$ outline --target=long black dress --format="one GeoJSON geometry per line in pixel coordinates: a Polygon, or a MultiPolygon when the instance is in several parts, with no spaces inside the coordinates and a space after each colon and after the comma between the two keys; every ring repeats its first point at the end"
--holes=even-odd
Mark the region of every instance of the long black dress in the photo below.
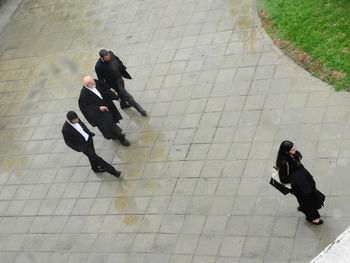
{"type": "Polygon", "coordinates": [[[320,218],[320,214],[318,213],[318,209],[321,209],[325,200],[325,196],[321,192],[316,189],[316,184],[311,174],[303,166],[300,161],[301,157],[297,154],[295,155],[288,155],[283,158],[279,169],[279,173],[280,179],[282,183],[292,183],[292,188],[291,193],[296,196],[299,206],[298,210],[304,213],[307,220],[311,221],[320,218]]]}

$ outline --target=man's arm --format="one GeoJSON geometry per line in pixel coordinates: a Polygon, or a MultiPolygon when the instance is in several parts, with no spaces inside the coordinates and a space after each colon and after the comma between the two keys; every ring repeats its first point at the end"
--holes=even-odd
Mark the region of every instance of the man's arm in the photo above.
{"type": "Polygon", "coordinates": [[[103,71],[101,68],[96,65],[95,67],[95,71],[98,78],[98,80],[102,81],[100,82],[105,82],[106,80],[104,76],[103,71]]]}
{"type": "Polygon", "coordinates": [[[112,58],[113,57],[116,61],[117,59],[117,61],[120,66],[121,72],[123,77],[127,79],[132,79],[131,75],[127,72],[127,68],[119,58],[120,57],[118,57],[111,51],[109,51],[112,58]]]}
{"type": "Polygon", "coordinates": [[[107,84],[100,81],[99,84],[101,84],[101,87],[105,93],[109,98],[113,100],[117,100],[119,101],[120,99],[115,89],[111,88],[109,88],[109,86],[107,84]]]}
{"type": "Polygon", "coordinates": [[[79,119],[79,123],[82,127],[84,131],[90,135],[91,137],[95,136],[95,134],[89,130],[85,124],[79,119]]]}
{"type": "Polygon", "coordinates": [[[74,150],[80,152],[85,148],[85,145],[80,143],[78,143],[73,139],[71,135],[63,130],[62,131],[63,137],[66,144],[68,146],[74,150]]]}

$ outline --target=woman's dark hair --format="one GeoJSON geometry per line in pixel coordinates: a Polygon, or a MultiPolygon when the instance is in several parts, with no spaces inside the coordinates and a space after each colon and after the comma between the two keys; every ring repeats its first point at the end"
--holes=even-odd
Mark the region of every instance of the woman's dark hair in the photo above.
{"type": "MultiPolygon", "coordinates": [[[[276,168],[278,169],[281,165],[282,160],[289,155],[288,153],[293,147],[294,143],[290,141],[286,140],[280,144],[280,145],[276,160],[276,168]]],[[[301,153],[298,150],[295,155],[296,159],[295,161],[300,164],[300,161],[302,157],[301,153]]]]}

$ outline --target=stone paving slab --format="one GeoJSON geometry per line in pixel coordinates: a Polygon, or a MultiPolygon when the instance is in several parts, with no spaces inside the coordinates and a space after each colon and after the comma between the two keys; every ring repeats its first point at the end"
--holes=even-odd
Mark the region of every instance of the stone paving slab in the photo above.
{"type": "Polygon", "coordinates": [[[348,93],[335,91],[300,68],[275,47],[260,25],[254,0],[172,0],[168,1],[138,0],[83,0],[71,1],[49,0],[23,0],[18,9],[0,34],[0,167],[0,262],[12,263],[35,262],[95,262],[242,263],[307,263],[349,226],[349,194],[347,173],[350,167],[349,137],[350,98],[348,93]],[[151,115],[144,119],[131,109],[121,111],[124,118],[121,125],[133,145],[127,149],[114,142],[105,140],[96,130],[95,148],[100,155],[123,172],[123,179],[116,180],[107,174],[96,175],[91,171],[86,157],[65,147],[60,130],[68,110],[76,110],[82,77],[92,72],[100,48],[112,49],[126,64],[133,79],[126,81],[126,87],[151,115]],[[268,185],[271,167],[279,144],[284,138],[295,141],[304,155],[304,163],[316,178],[320,190],[327,195],[326,207],[320,211],[326,223],[321,226],[310,226],[296,210],[296,200],[290,196],[282,196],[268,185]]]}

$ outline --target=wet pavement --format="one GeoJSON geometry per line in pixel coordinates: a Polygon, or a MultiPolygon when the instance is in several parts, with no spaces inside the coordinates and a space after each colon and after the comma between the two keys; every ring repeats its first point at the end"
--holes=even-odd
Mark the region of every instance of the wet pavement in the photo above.
{"type": "Polygon", "coordinates": [[[338,93],[297,66],[278,50],[261,28],[254,0],[169,0],[165,1],[143,0],[82,0],[70,1],[48,0],[23,0],[17,11],[2,31],[0,41],[0,166],[0,263],[46,262],[151,263],[297,263],[308,262],[350,225],[350,179],[347,173],[350,168],[350,98],[348,93],[338,93]],[[130,108],[122,112],[124,119],[121,124],[132,144],[128,149],[113,141],[105,140],[96,128],[95,146],[98,153],[124,173],[120,181],[107,174],[94,175],[85,156],[70,149],[63,142],[61,131],[67,110],[78,110],[77,100],[84,75],[93,74],[98,52],[102,48],[111,49],[123,60],[134,80],[126,80],[126,87],[151,116],[144,118],[130,108]],[[312,226],[296,211],[297,203],[293,196],[282,196],[267,183],[279,143],[285,139],[294,140],[304,156],[304,163],[314,176],[320,190],[327,195],[326,207],[320,211],[326,223],[321,226],[312,226]]]}

